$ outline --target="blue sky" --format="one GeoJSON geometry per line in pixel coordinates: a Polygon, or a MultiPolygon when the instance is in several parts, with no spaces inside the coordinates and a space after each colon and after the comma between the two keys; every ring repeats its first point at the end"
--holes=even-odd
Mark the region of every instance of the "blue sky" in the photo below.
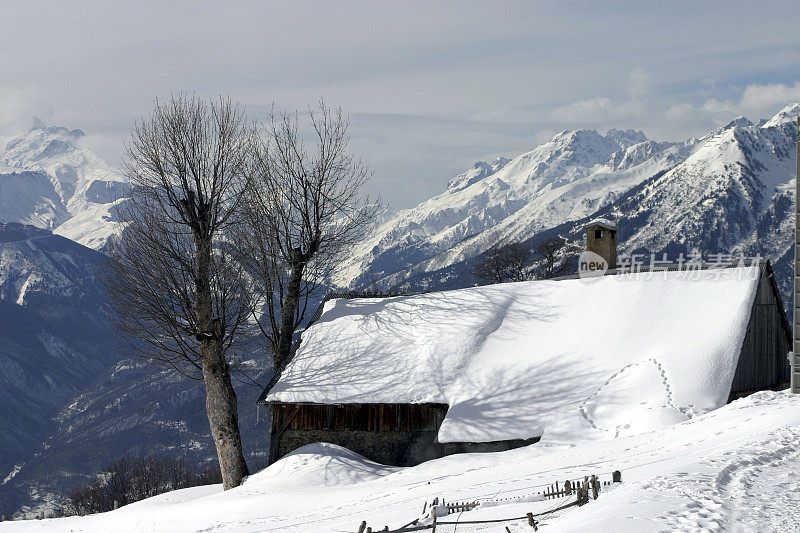
{"type": "Polygon", "coordinates": [[[351,115],[352,148],[376,171],[370,189],[396,208],[408,207],[441,191],[450,178],[479,160],[520,154],[564,129],[620,127],[642,129],[651,139],[681,139],[702,134],[740,114],[755,119],[772,114],[792,100],[800,102],[800,2],[322,2],[0,2],[0,137],[26,130],[35,114],[47,122],[87,131],[87,144],[114,165],[119,162],[123,143],[134,120],[147,112],[154,98],[188,90],[204,97],[224,93],[245,104],[253,115],[263,115],[273,105],[300,110],[322,98],[351,115]]]}

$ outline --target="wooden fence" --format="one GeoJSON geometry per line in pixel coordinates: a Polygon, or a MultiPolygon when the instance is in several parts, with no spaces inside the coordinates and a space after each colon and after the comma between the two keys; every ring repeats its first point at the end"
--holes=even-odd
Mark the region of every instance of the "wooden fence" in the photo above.
{"type": "MultiPolygon", "coordinates": [[[[621,481],[621,471],[613,471],[611,475],[611,480],[601,481],[597,475],[586,476],[582,479],[567,479],[561,484],[557,482],[543,486],[529,487],[533,489],[542,489],[516,497],[500,498],[484,498],[468,502],[446,503],[444,499],[435,498],[430,503],[426,502],[423,508],[423,518],[416,519],[398,529],[391,530],[386,526],[379,531],[386,533],[407,533],[428,530],[435,533],[437,526],[499,523],[525,520],[537,532],[539,523],[535,518],[551,514],[575,506],[581,506],[589,502],[590,498],[596,500],[604,487],[621,481]],[[508,502],[525,498],[531,498],[545,500],[564,498],[570,496],[575,496],[571,501],[552,509],[538,513],[529,512],[524,516],[485,520],[471,520],[443,521],[439,519],[449,514],[467,512],[490,502],[508,502]],[[431,518],[431,523],[421,524],[431,518]]],[[[356,533],[373,533],[373,529],[367,526],[366,521],[362,521],[356,533]]]]}

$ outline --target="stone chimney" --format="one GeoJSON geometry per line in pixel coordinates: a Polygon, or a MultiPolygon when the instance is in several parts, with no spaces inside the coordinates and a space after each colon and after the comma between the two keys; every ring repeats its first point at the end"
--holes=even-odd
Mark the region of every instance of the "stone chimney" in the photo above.
{"type": "Polygon", "coordinates": [[[595,219],[586,226],[586,250],[597,254],[605,260],[609,270],[617,268],[617,239],[618,227],[609,221],[604,219],[595,219]]]}

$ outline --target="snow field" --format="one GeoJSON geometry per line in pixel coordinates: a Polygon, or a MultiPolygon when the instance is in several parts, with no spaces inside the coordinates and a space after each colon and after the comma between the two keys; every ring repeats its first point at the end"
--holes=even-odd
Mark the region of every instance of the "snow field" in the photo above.
{"type": "MultiPolygon", "coordinates": [[[[785,511],[800,504],[796,483],[800,453],[800,397],[786,392],[761,392],[681,423],[644,434],[572,446],[536,444],[507,452],[451,456],[408,468],[379,466],[337,446],[312,444],[251,477],[240,487],[223,493],[219,486],[199,487],[166,494],[99,515],[38,521],[0,523],[1,532],[97,532],[101,531],[138,532],[232,531],[251,532],[355,532],[363,519],[374,529],[399,527],[420,516],[424,503],[438,496],[449,501],[513,498],[461,514],[461,520],[513,517],[554,507],[566,500],[526,501],[533,487],[588,474],[622,471],[623,484],[602,492],[598,500],[541,519],[541,531],[595,532],[702,531],[798,531],[797,515],[785,511]]],[[[496,525],[457,526],[456,532],[503,531],[496,525]]],[[[505,523],[513,533],[531,530],[525,522],[505,523]]],[[[445,533],[453,531],[451,526],[436,529],[445,533]]]]}

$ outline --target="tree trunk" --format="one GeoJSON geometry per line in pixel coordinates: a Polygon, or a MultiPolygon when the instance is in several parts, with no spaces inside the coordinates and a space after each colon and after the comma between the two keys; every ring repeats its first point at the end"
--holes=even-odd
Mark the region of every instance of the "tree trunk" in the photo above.
{"type": "Polygon", "coordinates": [[[219,464],[225,490],[238,486],[249,473],[243,454],[238,419],[238,406],[237,397],[232,385],[229,366],[225,358],[222,344],[224,336],[223,326],[214,317],[211,293],[211,257],[212,243],[201,217],[195,217],[200,220],[193,229],[196,253],[195,274],[195,296],[196,334],[200,346],[202,370],[206,391],[206,409],[211,431],[215,444],[219,464]]]}
{"type": "Polygon", "coordinates": [[[232,385],[229,366],[221,352],[219,340],[204,342],[201,348],[203,359],[203,376],[206,389],[206,411],[216,450],[225,490],[238,486],[249,473],[243,454],[238,419],[238,407],[237,396],[232,385]]]}
{"type": "Polygon", "coordinates": [[[285,300],[281,312],[281,326],[278,350],[275,360],[275,366],[276,368],[290,357],[295,324],[295,317],[299,303],[303,271],[305,263],[301,262],[295,262],[292,266],[285,300]]]}

